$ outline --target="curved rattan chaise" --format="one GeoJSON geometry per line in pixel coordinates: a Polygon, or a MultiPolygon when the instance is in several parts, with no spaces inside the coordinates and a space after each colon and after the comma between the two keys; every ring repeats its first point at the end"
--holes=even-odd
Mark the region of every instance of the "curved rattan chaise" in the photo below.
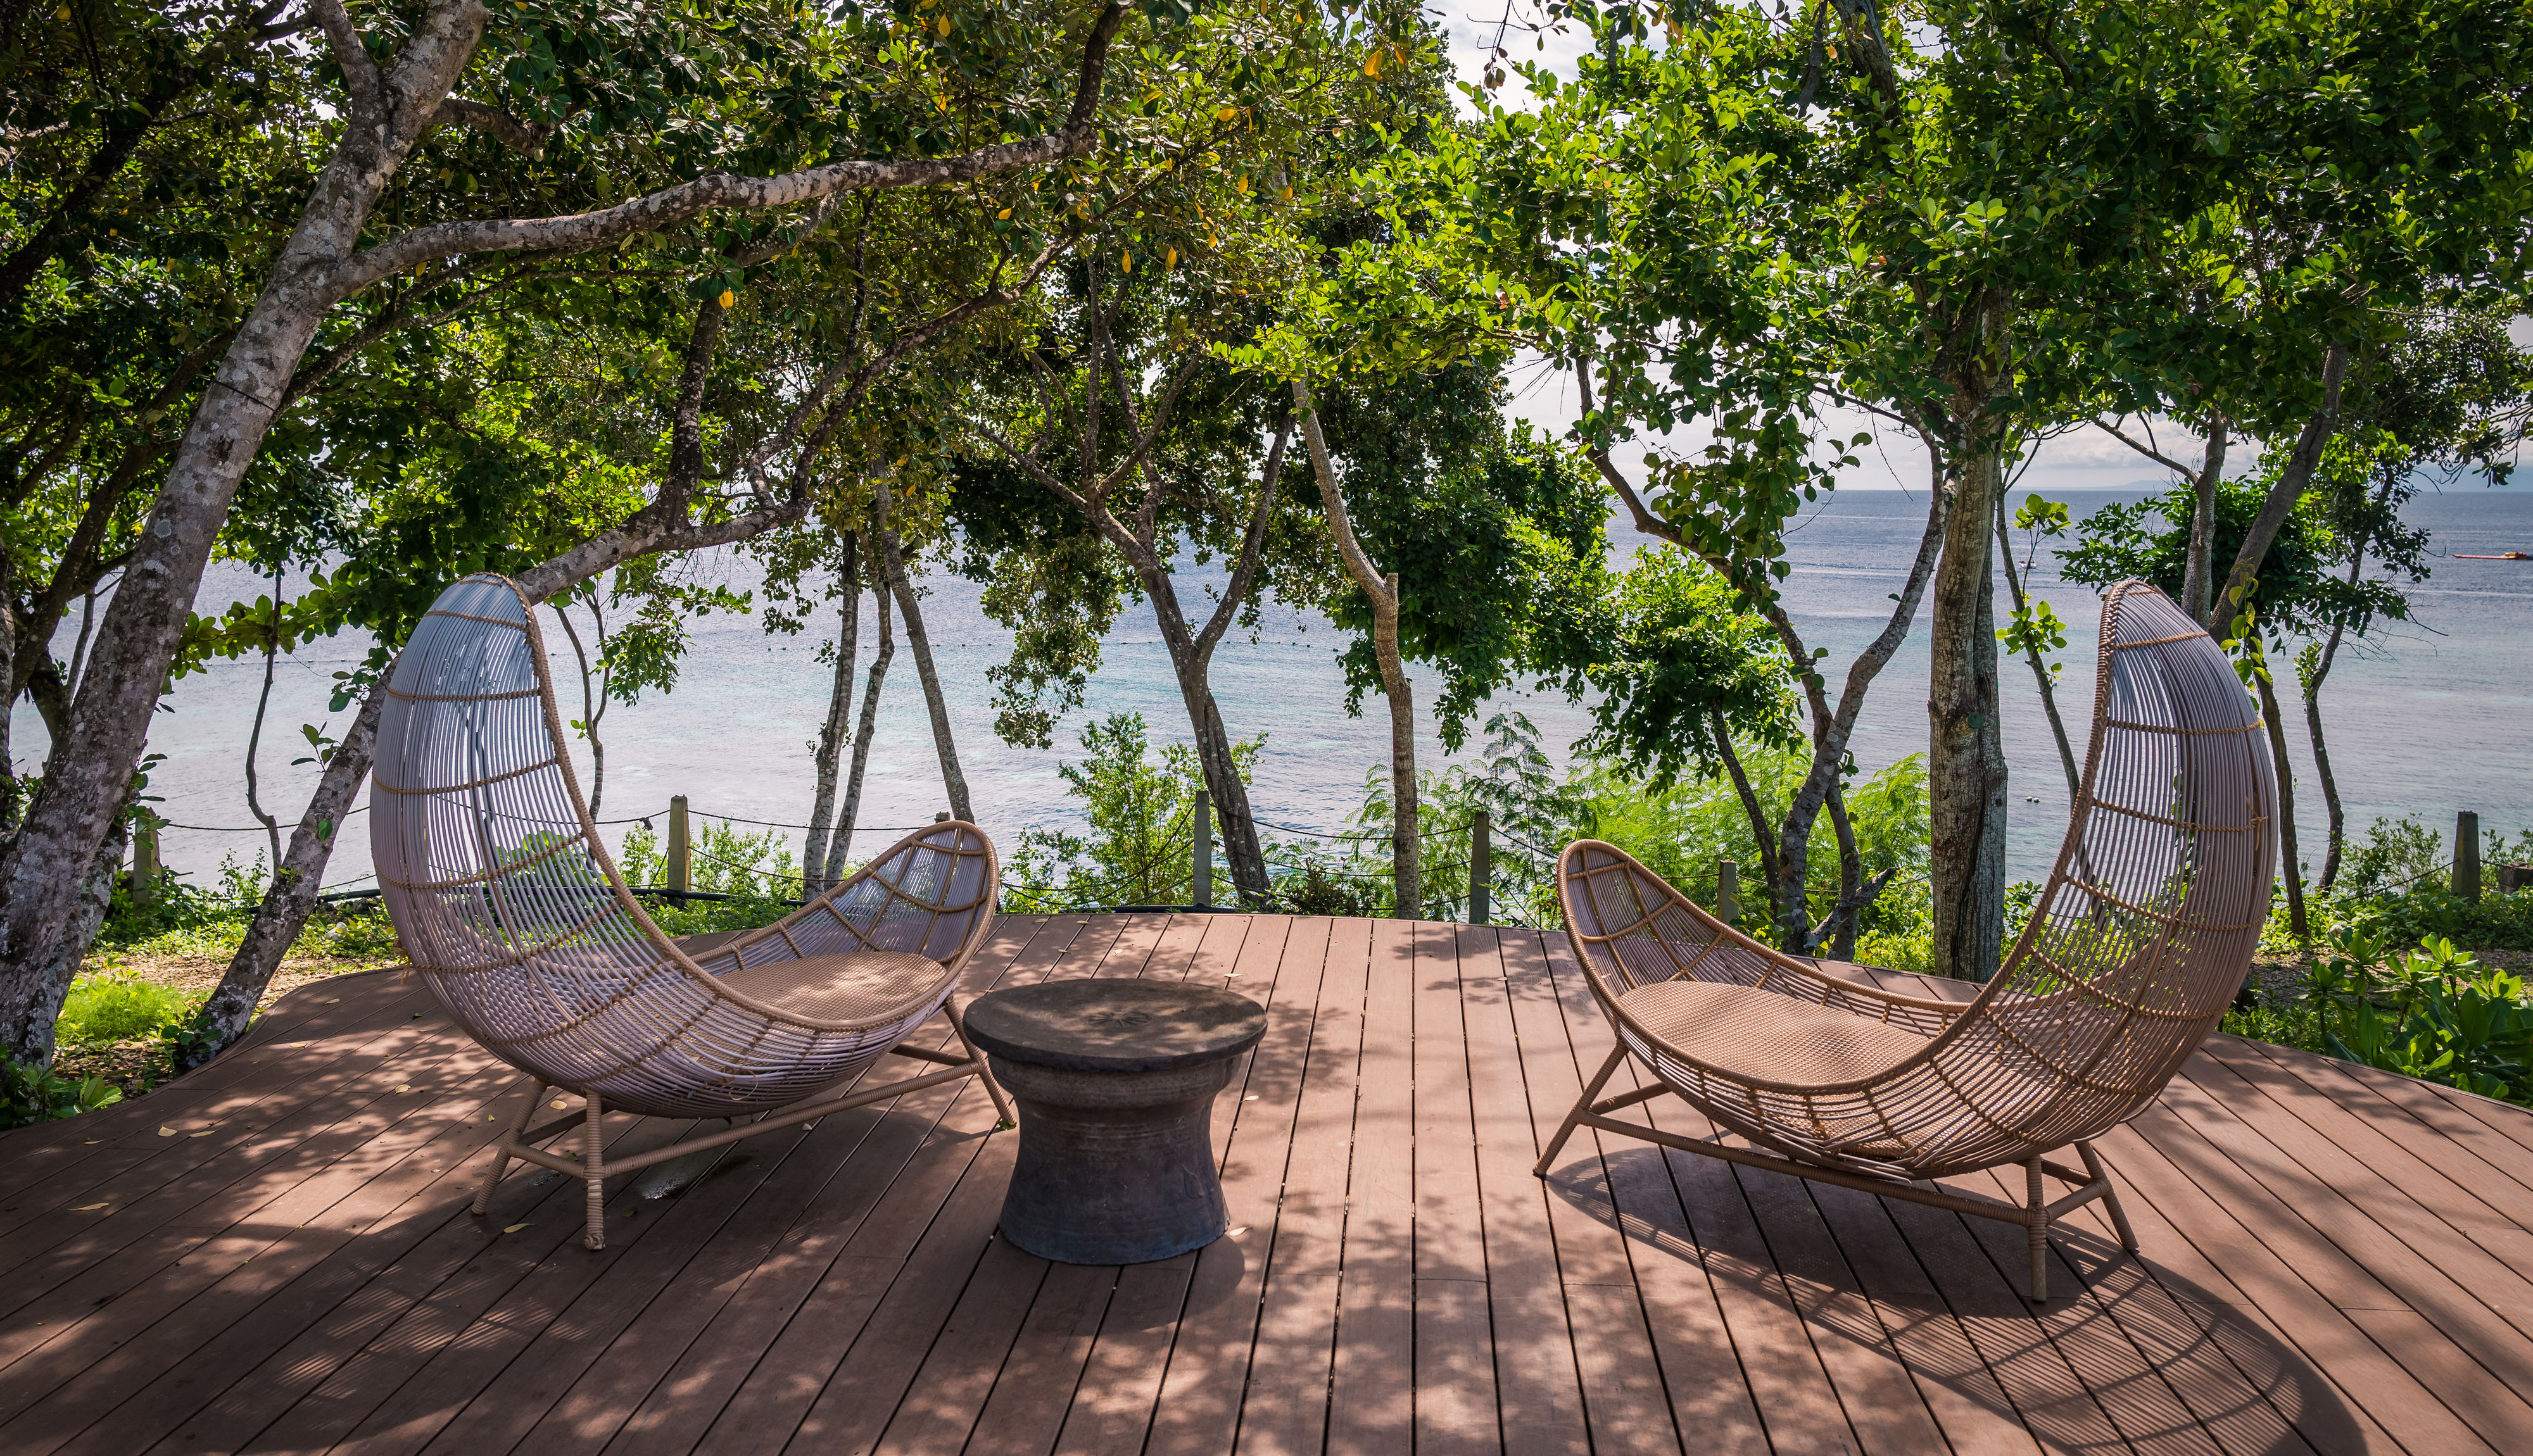
{"type": "Polygon", "coordinates": [[[2157,591],[2134,580],[2112,589],[2103,612],[2094,716],[2082,790],[2052,875],[2000,973],[1967,1003],[1896,995],[1764,947],[1716,920],[1615,846],[1585,840],[1561,854],[1558,886],[1570,941],[1620,1041],[1538,1164],[1542,1175],[1577,1126],[2024,1225],[2032,1256],[2031,1299],[2046,1300],[2046,1234],[2056,1218],[2096,1197],[2104,1200],[2126,1249],[2138,1247],[2093,1139],[2143,1110],[2220,1020],[2250,964],[2270,897],[2275,781],[2259,712],[2221,649],[2157,591]],[[1678,1095],[1750,1146],[1680,1136],[1607,1115],[1665,1093],[1678,1095]],[[1929,1181],[2019,1163],[2027,1173],[2025,1204],[1926,1185],[1929,1181]],[[1653,1084],[1605,1099],[1601,1089],[1631,1055],[1653,1073],[1653,1084]],[[2045,1156],[2072,1144],[2085,1166],[2081,1172],[2045,1156]],[[2044,1174],[2079,1187],[2048,1201],[2044,1174]]]}
{"type": "Polygon", "coordinates": [[[666,936],[635,902],[600,839],[570,769],[535,612],[512,581],[479,574],[450,585],[422,620],[390,672],[371,802],[375,866],[405,956],[451,1017],[486,1049],[529,1075],[530,1089],[474,1201],[478,1214],[514,1157],[586,1181],[589,1248],[604,1248],[603,1184],[605,1178],[959,1077],[979,1077],[1008,1123],[1008,1105],[966,1039],[953,991],[991,923],[999,868],[992,844],[974,825],[944,821],[912,835],[782,921],[692,952],[666,936]],[[605,1160],[600,1120],[608,1112],[731,1122],[730,1127],[614,1162],[605,1160]],[[946,1069],[877,1086],[844,1086],[890,1051],[946,1069]],[[946,1008],[962,1053],[902,1046],[902,1040],[946,1008]],[[550,1088],[579,1095],[579,1112],[531,1126],[550,1088]],[[584,1137],[576,1159],[535,1145],[577,1124],[584,1137]]]}

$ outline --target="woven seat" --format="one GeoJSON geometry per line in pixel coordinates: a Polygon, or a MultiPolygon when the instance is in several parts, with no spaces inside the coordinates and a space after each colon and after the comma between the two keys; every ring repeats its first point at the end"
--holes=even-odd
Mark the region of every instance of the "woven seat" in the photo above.
{"type": "Polygon", "coordinates": [[[768,962],[727,971],[720,976],[720,987],[802,1018],[841,1023],[896,1015],[910,999],[923,998],[948,975],[942,963],[920,955],[891,952],[863,952],[768,962]]]}
{"type": "Polygon", "coordinates": [[[998,872],[992,843],[972,824],[945,821],[906,837],[847,880],[769,927],[677,942],[664,935],[629,892],[590,818],[568,761],[542,636],[526,596],[506,578],[477,574],[449,586],[417,626],[387,681],[372,798],[373,858],[403,952],[431,993],[484,1048],[529,1075],[529,1092],[475,1199],[479,1214],[513,1158],[585,1179],[590,1249],[604,1248],[604,1178],[959,1077],[979,1077],[1008,1124],[1010,1108],[965,1036],[954,992],[967,961],[991,926],[998,872]],[[609,1163],[600,1125],[608,1111],[728,1122],[723,1130],[609,1163]],[[890,1052],[948,1069],[870,1087],[857,1078],[890,1052]],[[904,1038],[946,1010],[961,1054],[908,1047],[904,1038]],[[550,1087],[581,1096],[580,1113],[531,1126],[550,1087]],[[536,1145],[576,1125],[584,1135],[577,1158],[536,1145]]]}
{"type": "Polygon", "coordinates": [[[1583,840],[1562,851],[1557,885],[1568,936],[1594,994],[1614,1021],[1618,1044],[1539,1161],[1543,1176],[1574,1130],[1585,1127],[2026,1226],[2032,1254],[2032,1299],[2046,1299],[2046,1236],[2056,1218],[2100,1198],[2127,1248],[2137,1246],[2094,1139],[2145,1108],[2216,1025],[2242,983],[2268,913],[2274,864],[2275,781],[2261,717],[2221,648],[2156,590],[2133,580],[2113,588],[2103,609],[2093,722],[2083,782],[2054,870],[2000,973],[1967,1002],[1899,994],[1871,985],[1863,972],[1777,953],[1721,922],[1613,844],[1583,840]],[[1609,1115],[1666,1093],[1685,1099],[1722,1131],[1695,1139],[1609,1115]],[[2025,1203],[1928,1186],[1928,1181],[2014,1164],[2026,1170],[2025,1203]],[[1653,1084],[1605,1099],[1601,1090],[1631,1057],[1653,1074],[1653,1084]],[[2045,1177],[2078,1186],[2052,1202],[2045,1177]],[[2047,1156],[2072,1145],[2082,1172],[2047,1156]]]}
{"type": "Polygon", "coordinates": [[[1837,1010],[1795,1003],[1766,991],[1728,983],[1672,980],[1640,987],[1620,997],[1630,1024],[1644,1028],[1663,1046],[1745,1080],[1786,1085],[1848,1082],[1876,1076],[1925,1047],[1929,1038],[1920,1032],[1837,1010]]]}

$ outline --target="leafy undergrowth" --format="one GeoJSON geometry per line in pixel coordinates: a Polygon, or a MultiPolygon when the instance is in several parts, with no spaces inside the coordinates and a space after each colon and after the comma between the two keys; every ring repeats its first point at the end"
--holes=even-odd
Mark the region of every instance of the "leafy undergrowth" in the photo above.
{"type": "Polygon", "coordinates": [[[2226,1015],[2221,1030],[2249,1038],[2302,1049],[2526,1105],[2533,1105],[2533,997],[2523,976],[2533,956],[2517,950],[2462,951],[2445,937],[2425,937],[2414,950],[2399,951],[2378,921],[2336,927],[2313,958],[2290,963],[2266,962],[2255,969],[2264,974],[2241,1006],[2226,1015]]]}

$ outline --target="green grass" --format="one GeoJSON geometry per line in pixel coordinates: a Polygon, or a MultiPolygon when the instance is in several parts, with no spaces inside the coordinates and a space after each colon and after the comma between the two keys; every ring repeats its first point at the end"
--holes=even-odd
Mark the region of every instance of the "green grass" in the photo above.
{"type": "Polygon", "coordinates": [[[193,999],[167,987],[144,980],[128,970],[79,976],[69,990],[56,1025],[57,1040],[83,1042],[117,1041],[155,1036],[160,1028],[181,1019],[193,1010],[193,999]]]}

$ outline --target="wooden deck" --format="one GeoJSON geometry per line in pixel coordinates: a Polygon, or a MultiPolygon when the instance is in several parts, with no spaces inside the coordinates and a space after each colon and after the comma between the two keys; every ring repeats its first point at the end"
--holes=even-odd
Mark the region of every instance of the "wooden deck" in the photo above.
{"type": "MultiPolygon", "coordinates": [[[[993,1237],[1014,1142],[972,1082],[740,1144],[680,1194],[613,1189],[609,1250],[583,1252],[578,1185],[515,1175],[481,1221],[465,1207],[514,1082],[392,972],[316,984],[281,1001],[240,1052],[131,1106],[0,1137],[0,1452],[71,1451],[795,1452],[1980,1451],[2533,1451],[2533,1113],[2291,1052],[2221,1039],[2144,1117],[2106,1141],[2146,1251],[2128,1259],[2092,1221],[2062,1238],[2045,1314],[2020,1302],[2020,1230],[1583,1134],[1546,1183],[1528,1169],[1609,1039],[1559,936],[1444,924],[1275,917],[1013,916],[977,962],[971,987],[1078,975],[1217,978],[1270,1006],[1267,1038],[1215,1109],[1234,1232],[1202,1254],[1123,1269],[1048,1265],[993,1237]]],[[[618,1146],[655,1145],[678,1128],[625,1119],[618,1146]]]]}

